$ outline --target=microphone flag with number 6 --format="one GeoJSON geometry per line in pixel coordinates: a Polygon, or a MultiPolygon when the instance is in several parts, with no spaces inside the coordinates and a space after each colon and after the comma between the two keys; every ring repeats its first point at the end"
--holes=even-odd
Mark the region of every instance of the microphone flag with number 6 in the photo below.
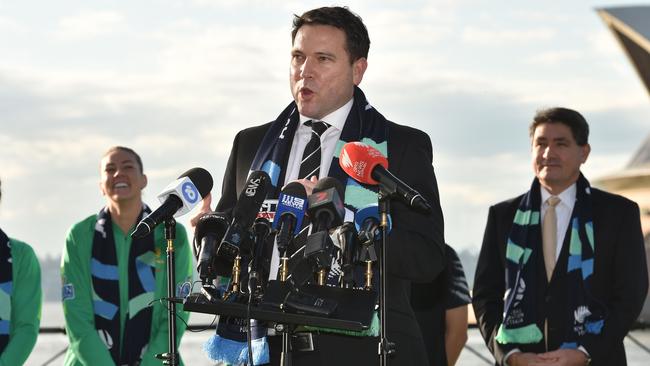
{"type": "Polygon", "coordinates": [[[152,232],[155,227],[165,220],[182,215],[188,212],[197,205],[199,201],[209,193],[213,185],[213,179],[208,171],[200,167],[196,167],[189,170],[179,176],[177,180],[168,185],[157,197],[163,204],[158,208],[139,222],[131,236],[133,238],[143,237],[152,232]]]}

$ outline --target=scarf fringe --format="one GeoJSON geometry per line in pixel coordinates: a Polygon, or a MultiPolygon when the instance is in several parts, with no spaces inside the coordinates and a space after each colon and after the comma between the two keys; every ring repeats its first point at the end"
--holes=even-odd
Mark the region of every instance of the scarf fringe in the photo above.
{"type": "MultiPolygon", "coordinates": [[[[203,350],[210,359],[218,363],[224,363],[230,365],[244,365],[248,364],[248,351],[247,342],[240,342],[221,337],[215,334],[207,340],[203,346],[203,350]]],[[[258,339],[253,339],[251,344],[253,357],[253,365],[262,365],[270,362],[269,348],[266,336],[258,339]]]]}

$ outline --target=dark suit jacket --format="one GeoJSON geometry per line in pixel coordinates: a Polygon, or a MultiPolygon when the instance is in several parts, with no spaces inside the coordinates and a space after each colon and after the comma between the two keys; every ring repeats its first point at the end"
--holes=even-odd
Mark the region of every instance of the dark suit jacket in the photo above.
{"type": "MultiPolygon", "coordinates": [[[[581,344],[591,356],[593,365],[626,365],[626,360],[623,339],[639,314],[648,289],[647,267],[641,230],[639,209],[637,204],[623,197],[592,188],[595,247],[594,269],[592,282],[592,295],[606,306],[609,312],[601,335],[587,335],[581,344]]],[[[541,353],[546,351],[544,339],[539,344],[499,344],[494,339],[503,318],[503,298],[505,290],[505,255],[506,243],[514,216],[522,196],[491,206],[475,276],[473,302],[476,317],[486,343],[498,363],[502,365],[503,358],[511,349],[518,348],[523,352],[541,353]]],[[[558,349],[569,326],[567,319],[567,282],[562,280],[566,274],[570,236],[567,232],[555,269],[549,284],[546,278],[543,256],[537,255],[537,324],[543,332],[544,319],[548,317],[548,350],[558,349]]]]}
{"type": "MultiPolygon", "coordinates": [[[[413,211],[400,202],[395,201],[391,202],[392,230],[389,237],[387,261],[388,268],[387,287],[387,325],[388,339],[397,344],[397,354],[391,361],[391,365],[426,365],[426,355],[419,328],[409,302],[411,281],[426,282],[433,280],[444,268],[444,241],[442,212],[440,206],[437,184],[432,165],[432,147],[428,135],[416,129],[389,122],[388,147],[389,169],[399,178],[423,195],[433,207],[433,213],[427,216],[413,211]]],[[[270,124],[249,128],[239,132],[235,138],[223,181],[222,196],[217,206],[217,211],[226,211],[234,207],[238,196],[245,184],[252,160],[270,124]]],[[[340,355],[343,363],[355,352],[340,352],[348,348],[341,348],[328,353],[340,355]]],[[[343,342],[342,347],[349,347],[343,342]]]]}

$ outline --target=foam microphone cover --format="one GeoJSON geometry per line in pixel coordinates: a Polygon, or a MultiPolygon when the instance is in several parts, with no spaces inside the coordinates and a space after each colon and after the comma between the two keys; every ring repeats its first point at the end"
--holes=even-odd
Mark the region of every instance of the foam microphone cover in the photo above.
{"type": "Polygon", "coordinates": [[[330,177],[324,177],[318,181],[314,188],[312,192],[313,193],[324,191],[330,188],[335,188],[336,191],[341,200],[344,201],[344,195],[345,193],[343,184],[338,180],[334,178],[330,177]]]}
{"type": "Polygon", "coordinates": [[[343,186],[336,178],[326,177],[319,180],[308,199],[308,212],[313,223],[317,224],[315,230],[328,230],[333,227],[341,225],[345,216],[344,197],[344,190],[343,186]]]}
{"type": "Polygon", "coordinates": [[[362,183],[375,185],[380,183],[372,177],[372,171],[377,165],[381,165],[384,169],[388,169],[388,160],[380,151],[373,147],[360,142],[348,142],[343,147],[339,159],[339,163],[342,169],[352,178],[362,183]]]}
{"type": "Polygon", "coordinates": [[[201,241],[208,235],[214,235],[214,236],[218,242],[222,240],[224,234],[227,229],[230,222],[230,218],[227,214],[219,212],[211,212],[200,217],[195,228],[194,243],[195,256],[197,260],[200,249],[201,241]]]}
{"type": "Polygon", "coordinates": [[[278,199],[278,203],[276,212],[273,223],[273,228],[278,230],[282,224],[286,219],[286,214],[294,217],[292,231],[291,235],[296,235],[301,228],[302,222],[307,206],[307,195],[305,187],[301,183],[295,182],[291,182],[283,188],[278,199]]]}
{"type": "Polygon", "coordinates": [[[205,215],[200,218],[195,229],[195,236],[194,240],[195,254],[197,261],[197,271],[202,279],[207,277],[219,275],[224,276],[229,275],[232,268],[232,262],[228,258],[218,257],[216,251],[218,245],[222,239],[229,225],[230,219],[226,214],[218,212],[214,212],[205,215]]]}
{"type": "Polygon", "coordinates": [[[250,228],[265,198],[270,184],[270,177],[265,171],[253,171],[250,174],[244,188],[240,194],[239,198],[233,210],[233,220],[244,229],[250,228]]]}

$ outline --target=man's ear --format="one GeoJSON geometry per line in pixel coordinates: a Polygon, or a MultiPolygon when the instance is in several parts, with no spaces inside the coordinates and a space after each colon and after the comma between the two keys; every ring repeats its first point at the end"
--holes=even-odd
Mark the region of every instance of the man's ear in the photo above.
{"type": "Polygon", "coordinates": [[[582,152],[581,162],[584,164],[586,162],[591,150],[591,148],[589,144],[588,143],[582,146],[581,147],[581,154],[582,152]]]}
{"type": "Polygon", "coordinates": [[[363,78],[363,76],[368,66],[366,58],[362,57],[353,62],[352,66],[353,70],[353,79],[354,85],[358,86],[361,82],[363,78]]]}

